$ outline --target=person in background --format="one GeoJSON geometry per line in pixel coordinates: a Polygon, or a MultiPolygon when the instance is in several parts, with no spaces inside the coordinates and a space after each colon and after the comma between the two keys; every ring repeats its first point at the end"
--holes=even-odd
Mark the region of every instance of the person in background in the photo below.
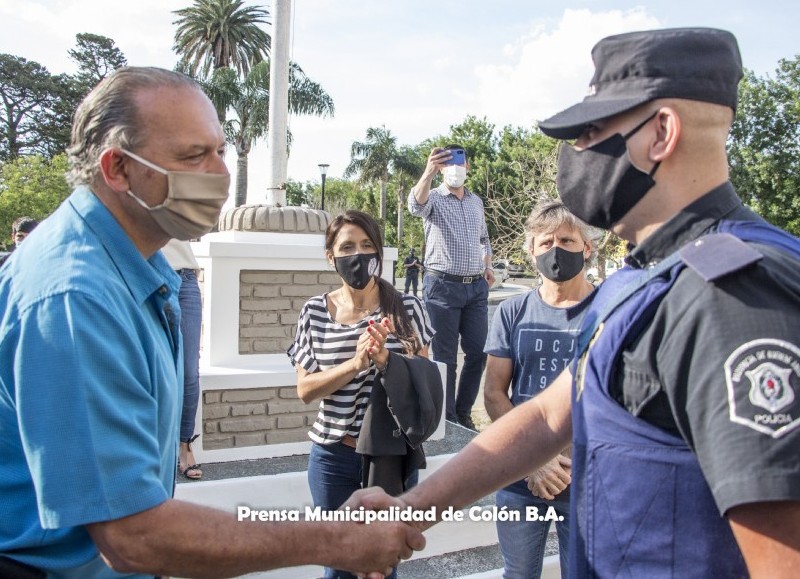
{"type": "MultiPolygon", "coordinates": [[[[389,359],[389,351],[426,356],[433,332],[422,303],[418,298],[399,292],[382,277],[383,245],[379,224],[367,213],[351,210],[334,218],[326,230],[325,241],[326,257],[342,279],[342,286],[337,290],[311,298],[301,309],[295,340],[287,352],[298,374],[297,386],[299,396],[305,403],[320,399],[318,416],[309,433],[313,443],[309,458],[308,479],[314,506],[336,511],[355,490],[362,488],[362,459],[356,447],[372,390],[376,388],[389,359]]],[[[346,578],[354,576],[340,569],[326,568],[325,578],[346,578]]],[[[408,488],[418,480],[415,467],[406,472],[404,488],[408,488]]]]}
{"type": "MultiPolygon", "coordinates": [[[[525,224],[525,250],[543,277],[541,285],[529,292],[507,299],[500,303],[492,320],[485,349],[487,360],[484,394],[485,407],[492,421],[496,421],[515,407],[539,395],[567,365],[575,354],[579,332],[594,288],[585,278],[585,265],[592,252],[591,228],[577,218],[559,201],[547,200],[536,205],[525,224]]],[[[568,449],[523,479],[496,492],[496,503],[499,508],[520,513],[520,521],[496,521],[497,532],[504,563],[504,578],[509,579],[535,579],[540,577],[550,521],[529,520],[526,516],[527,508],[534,507],[543,515],[551,506],[559,517],[556,523],[562,577],[568,577],[569,511],[571,468],[570,453],[568,449]]]]}
{"type": "Polygon", "coordinates": [[[436,333],[433,340],[433,359],[447,365],[446,419],[476,431],[470,412],[478,394],[485,361],[484,349],[488,328],[488,292],[495,279],[491,263],[492,253],[481,198],[464,187],[469,166],[464,148],[455,144],[431,150],[425,169],[417,184],[409,193],[408,202],[410,214],[423,218],[425,242],[423,293],[427,310],[436,333]],[[456,392],[457,360],[460,336],[464,362],[456,392]],[[432,188],[434,178],[441,173],[444,181],[438,187],[432,188]]]}
{"type": "Polygon", "coordinates": [[[800,567],[800,371],[800,240],[769,224],[743,204],[730,181],[726,145],[735,113],[742,62],[735,36],[726,31],[707,28],[682,28],[628,33],[604,38],[592,49],[596,70],[585,100],[538,124],[545,134],[565,141],[559,154],[557,184],[561,199],[571,212],[591,226],[610,230],[633,245],[625,266],[599,286],[586,315],[575,360],[543,393],[507,413],[418,486],[396,499],[374,491],[358,493],[348,506],[460,507],[543,466],[572,442],[571,518],[569,574],[573,577],[716,577],[795,578],[800,567]]]}
{"type": "Polygon", "coordinates": [[[176,239],[172,239],[162,248],[162,252],[170,265],[181,278],[178,298],[181,312],[181,321],[180,326],[183,339],[183,363],[184,369],[182,413],[180,427],[180,442],[178,464],[178,472],[188,480],[200,480],[204,472],[196,462],[190,445],[199,435],[195,434],[195,422],[200,390],[199,377],[199,359],[202,318],[202,300],[197,277],[199,266],[194,256],[189,242],[176,239]]]}
{"type": "Polygon", "coordinates": [[[409,251],[409,255],[405,258],[403,266],[405,270],[405,284],[404,293],[409,294],[409,289],[413,288],[413,295],[417,297],[418,289],[418,281],[420,270],[422,269],[422,265],[415,253],[415,250],[412,246],[409,251]]]}
{"type": "Polygon", "coordinates": [[[14,243],[12,250],[0,256],[0,265],[2,265],[10,256],[14,249],[20,245],[23,241],[40,223],[36,220],[26,215],[15,220],[12,224],[12,229],[11,238],[14,243]]]}
{"type": "Polygon", "coordinates": [[[68,156],[73,194],[47,219],[47,235],[32,234],[0,272],[0,564],[8,576],[38,573],[66,579],[151,578],[155,576],[236,576],[261,570],[309,564],[329,565],[361,572],[386,572],[424,543],[424,537],[403,523],[307,522],[275,523],[237,520],[234,514],[174,499],[183,367],[178,298],[180,279],[159,250],[172,238],[187,240],[201,236],[213,227],[228,196],[230,177],[224,161],[226,140],[214,108],[197,83],[183,74],[151,67],[122,67],[109,75],[85,97],[75,114],[68,156]]]}
{"type": "Polygon", "coordinates": [[[15,246],[19,246],[28,235],[39,225],[39,221],[27,216],[16,219],[12,225],[12,236],[15,246]]]}

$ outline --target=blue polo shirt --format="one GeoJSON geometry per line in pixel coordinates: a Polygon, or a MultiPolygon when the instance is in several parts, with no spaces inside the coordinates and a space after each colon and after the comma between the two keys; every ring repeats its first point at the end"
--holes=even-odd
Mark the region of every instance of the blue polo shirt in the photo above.
{"type": "Polygon", "coordinates": [[[0,554],[39,567],[58,577],[120,577],[103,564],[84,524],[122,518],[157,506],[170,497],[174,484],[183,371],[177,294],[180,281],[159,251],[146,261],[116,220],[88,188],[80,187],[30,235],[0,272],[0,521],[0,554]]]}

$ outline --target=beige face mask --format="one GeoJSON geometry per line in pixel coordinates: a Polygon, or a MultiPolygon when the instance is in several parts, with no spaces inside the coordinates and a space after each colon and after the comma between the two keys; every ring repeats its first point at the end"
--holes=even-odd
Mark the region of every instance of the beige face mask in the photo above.
{"type": "Polygon", "coordinates": [[[167,176],[168,184],[167,198],[159,205],[150,207],[130,190],[126,192],[149,212],[164,232],[176,239],[187,240],[199,237],[211,230],[218,221],[222,206],[227,201],[231,175],[204,173],[168,171],[124,149],[120,149],[129,157],[154,170],[167,176]]]}

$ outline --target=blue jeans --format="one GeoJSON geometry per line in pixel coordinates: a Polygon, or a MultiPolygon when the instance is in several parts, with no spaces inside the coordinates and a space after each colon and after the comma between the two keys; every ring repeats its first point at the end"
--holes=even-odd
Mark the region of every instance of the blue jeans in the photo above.
{"type": "Polygon", "coordinates": [[[183,341],[184,367],[184,396],[180,432],[180,440],[185,443],[193,436],[195,428],[195,421],[199,395],[199,357],[201,330],[202,303],[200,290],[195,271],[187,268],[178,271],[181,278],[181,284],[179,292],[179,303],[181,311],[181,319],[180,324],[183,341]]]}
{"type": "Polygon", "coordinates": [[[435,334],[432,341],[433,359],[447,364],[446,419],[456,421],[459,416],[469,416],[478,393],[486,359],[484,349],[488,331],[488,301],[489,287],[484,278],[470,284],[445,280],[433,274],[426,274],[424,278],[423,297],[435,334]],[[456,378],[459,335],[464,356],[464,362],[456,394],[456,378]]]}
{"type": "MultiPolygon", "coordinates": [[[[353,448],[340,443],[324,445],[313,443],[310,453],[307,475],[313,503],[325,510],[335,510],[347,501],[355,490],[361,489],[362,473],[361,455],[357,454],[353,448]]],[[[348,572],[325,567],[324,579],[355,579],[355,575],[348,572]]],[[[407,489],[413,486],[418,482],[418,471],[414,470],[406,480],[407,489]]],[[[396,570],[388,577],[395,579],[396,575],[396,570]]]]}
{"type": "Polygon", "coordinates": [[[539,516],[545,516],[549,507],[554,507],[557,514],[565,519],[555,522],[559,545],[559,555],[562,577],[568,577],[569,500],[565,498],[546,501],[532,495],[525,495],[503,489],[496,493],[496,506],[501,507],[506,506],[508,511],[516,510],[520,511],[520,521],[498,521],[496,525],[500,548],[504,561],[504,579],[537,579],[541,577],[544,554],[550,522],[526,521],[526,507],[532,506],[537,507],[539,516]]]}

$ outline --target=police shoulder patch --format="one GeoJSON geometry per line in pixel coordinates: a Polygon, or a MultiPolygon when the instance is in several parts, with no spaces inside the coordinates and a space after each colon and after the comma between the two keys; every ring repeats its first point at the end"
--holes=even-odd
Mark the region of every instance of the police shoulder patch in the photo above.
{"type": "Polygon", "coordinates": [[[743,344],[730,355],[724,365],[728,395],[730,420],[775,438],[780,438],[800,426],[800,348],[786,341],[774,339],[758,339],[743,344]]]}

